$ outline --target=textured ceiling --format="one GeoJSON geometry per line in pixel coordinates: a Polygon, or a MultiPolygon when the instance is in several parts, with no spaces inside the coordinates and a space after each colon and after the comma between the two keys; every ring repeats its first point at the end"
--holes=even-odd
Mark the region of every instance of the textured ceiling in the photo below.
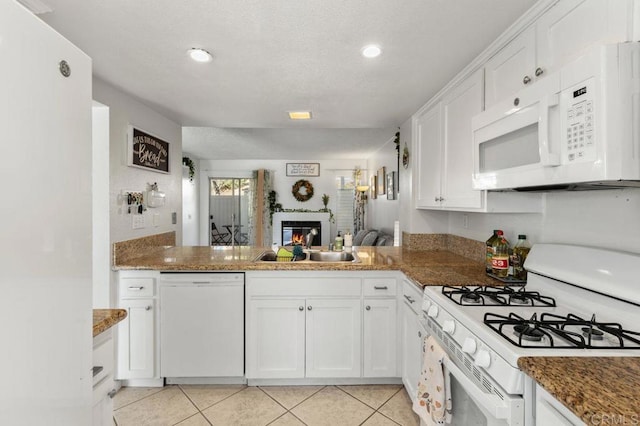
{"type": "Polygon", "coordinates": [[[248,128],[340,129],[353,128],[394,129],[402,123],[533,4],[533,0],[234,0],[43,0],[55,11],[39,16],[92,57],[95,74],[107,82],[135,96],[164,115],[185,126],[248,128]],[[213,62],[199,65],[188,58],[186,51],[193,47],[201,47],[213,53],[213,62]],[[367,43],[378,43],[384,51],[379,58],[367,60],[360,55],[360,49],[367,43]],[[285,111],[311,109],[314,119],[308,122],[290,122],[285,111]]]}

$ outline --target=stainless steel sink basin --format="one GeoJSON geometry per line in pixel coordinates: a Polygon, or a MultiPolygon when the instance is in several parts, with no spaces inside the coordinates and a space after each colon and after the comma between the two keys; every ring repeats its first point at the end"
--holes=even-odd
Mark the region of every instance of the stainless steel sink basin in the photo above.
{"type": "Polygon", "coordinates": [[[328,262],[354,262],[356,259],[352,253],[342,252],[313,252],[309,254],[309,261],[328,262]]]}
{"type": "MultiPolygon", "coordinates": [[[[313,251],[306,254],[306,260],[299,260],[295,262],[345,262],[343,263],[352,262],[356,263],[359,262],[358,256],[353,253],[343,252],[329,252],[313,251]]],[[[266,251],[257,257],[255,260],[265,262],[276,262],[276,254],[272,251],[266,251]]]]}

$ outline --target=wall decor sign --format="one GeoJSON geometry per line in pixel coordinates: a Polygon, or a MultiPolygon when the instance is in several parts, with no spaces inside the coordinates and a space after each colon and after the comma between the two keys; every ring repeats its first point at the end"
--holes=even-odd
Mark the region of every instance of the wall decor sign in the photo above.
{"type": "Polygon", "coordinates": [[[381,167],[377,172],[377,195],[384,195],[386,192],[385,186],[386,181],[385,172],[385,167],[381,167]]]}
{"type": "Polygon", "coordinates": [[[397,190],[395,182],[396,178],[396,173],[397,172],[393,171],[387,174],[387,199],[390,200],[395,200],[397,197],[397,190]]]}
{"type": "Polygon", "coordinates": [[[128,166],[137,167],[162,173],[169,173],[169,143],[157,137],[130,125],[128,131],[128,166]]]}
{"type": "Polygon", "coordinates": [[[299,176],[307,176],[316,177],[320,176],[320,163],[286,163],[286,176],[290,176],[294,177],[299,176]]]}

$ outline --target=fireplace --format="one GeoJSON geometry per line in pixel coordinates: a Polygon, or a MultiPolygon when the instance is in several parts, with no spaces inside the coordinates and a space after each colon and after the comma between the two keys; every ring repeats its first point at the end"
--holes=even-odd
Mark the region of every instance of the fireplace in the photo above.
{"type": "Polygon", "coordinates": [[[297,244],[306,245],[306,237],[312,228],[317,228],[318,234],[314,236],[311,245],[314,246],[318,246],[322,245],[321,221],[282,221],[282,246],[290,246],[297,244]]]}
{"type": "Polygon", "coordinates": [[[310,228],[314,227],[318,230],[318,234],[311,244],[319,246],[323,244],[327,245],[331,240],[330,235],[331,229],[330,214],[325,212],[274,212],[272,219],[273,226],[272,229],[272,242],[280,246],[291,245],[291,237],[286,238],[283,229],[284,222],[299,222],[308,223],[313,222],[314,226],[310,226],[305,230],[301,230],[305,238],[308,233],[310,228]]]}

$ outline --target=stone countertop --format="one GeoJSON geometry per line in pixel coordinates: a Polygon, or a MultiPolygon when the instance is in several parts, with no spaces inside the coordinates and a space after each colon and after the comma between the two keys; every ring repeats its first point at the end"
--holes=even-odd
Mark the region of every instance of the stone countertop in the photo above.
{"type": "Polygon", "coordinates": [[[95,337],[101,333],[107,330],[113,326],[126,318],[127,314],[126,310],[122,309],[93,309],[93,337],[95,337]]]}
{"type": "Polygon", "coordinates": [[[501,285],[499,281],[486,276],[483,263],[474,261],[448,251],[427,251],[407,250],[400,247],[354,247],[361,262],[357,263],[329,263],[304,261],[300,262],[259,262],[254,259],[271,248],[247,246],[228,247],[186,246],[165,246],[146,249],[145,254],[114,265],[114,270],[150,270],[173,271],[213,271],[282,270],[329,270],[333,271],[354,270],[400,270],[411,279],[422,286],[441,285],[469,285],[473,284],[492,285],[501,285]]]}
{"type": "Polygon", "coordinates": [[[518,366],[553,396],[568,408],[588,425],[603,424],[638,424],[640,420],[640,358],[636,357],[527,357],[518,359],[518,366]],[[607,423],[603,418],[608,418],[617,423],[607,423]]]}

